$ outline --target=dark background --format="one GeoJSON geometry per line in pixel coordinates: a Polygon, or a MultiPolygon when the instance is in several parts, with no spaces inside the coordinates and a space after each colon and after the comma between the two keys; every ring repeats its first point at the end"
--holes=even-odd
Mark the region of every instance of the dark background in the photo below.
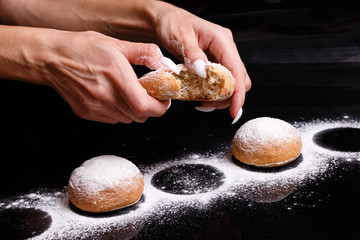
{"type": "MultiPolygon", "coordinates": [[[[202,113],[193,109],[200,103],[192,102],[173,101],[171,107],[163,117],[150,119],[145,123],[119,124],[111,125],[87,121],[77,118],[68,105],[51,88],[3,79],[0,83],[0,103],[1,115],[0,122],[1,152],[0,197],[5,198],[32,191],[42,187],[55,188],[65,186],[72,170],[89,158],[104,154],[113,154],[127,158],[138,165],[162,162],[188,152],[206,152],[222,144],[230,142],[235,132],[244,122],[255,117],[270,116],[289,121],[310,121],[314,119],[339,119],[346,114],[352,119],[360,119],[360,8],[352,1],[233,1],[224,0],[220,1],[174,1],[179,5],[211,21],[232,29],[239,52],[253,82],[253,87],[247,95],[243,116],[236,125],[231,125],[232,120],[227,110],[220,110],[209,113],[202,113]]],[[[159,226],[153,221],[135,239],[238,239],[359,239],[360,235],[358,228],[360,222],[359,207],[360,180],[359,175],[360,161],[342,163],[324,180],[306,185],[295,192],[300,197],[311,191],[314,196],[301,199],[308,206],[322,198],[322,203],[315,208],[305,207],[289,214],[282,205],[285,200],[265,205],[257,204],[253,207],[247,207],[248,202],[234,202],[220,203],[204,214],[195,211],[180,216],[166,226],[159,226]],[[188,225],[180,224],[189,221],[188,225]]],[[[139,76],[146,71],[142,68],[135,67],[139,76]]]]}

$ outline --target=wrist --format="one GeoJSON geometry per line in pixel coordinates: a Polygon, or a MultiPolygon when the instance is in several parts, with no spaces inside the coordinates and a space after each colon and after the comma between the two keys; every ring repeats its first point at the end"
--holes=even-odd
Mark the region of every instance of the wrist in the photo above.
{"type": "Polygon", "coordinates": [[[180,34],[179,30],[181,25],[183,21],[187,20],[193,16],[190,13],[183,9],[169,3],[161,1],[148,1],[148,5],[147,9],[149,18],[151,22],[154,27],[153,33],[154,37],[156,43],[161,44],[165,46],[169,44],[168,40],[172,40],[176,39],[176,34],[180,34]],[[170,36],[174,39],[169,39],[170,36]]]}
{"type": "Polygon", "coordinates": [[[4,79],[16,80],[43,85],[50,85],[49,80],[46,78],[47,74],[51,52],[52,36],[55,35],[55,30],[26,27],[0,26],[0,38],[2,39],[2,43],[0,46],[0,77],[4,79]]]}
{"type": "Polygon", "coordinates": [[[153,41],[156,36],[154,33],[155,26],[152,17],[153,7],[153,3],[158,2],[153,0],[129,0],[113,1],[91,0],[79,0],[75,1],[67,0],[56,1],[56,3],[46,7],[41,12],[42,14],[41,23],[33,24],[32,26],[48,27],[57,29],[73,31],[86,31],[91,30],[124,40],[133,41],[153,41]],[[60,8],[62,14],[58,14],[60,8]]]}
{"type": "Polygon", "coordinates": [[[88,0],[87,4],[82,6],[81,13],[81,17],[86,29],[82,30],[93,30],[110,36],[129,41],[154,42],[156,38],[155,29],[155,24],[153,20],[154,3],[158,1],[150,0],[133,0],[111,1],[88,0]]]}
{"type": "Polygon", "coordinates": [[[15,24],[15,20],[13,18],[11,8],[12,10],[13,6],[16,6],[18,2],[17,0],[12,1],[0,0],[0,24],[15,24]]]}

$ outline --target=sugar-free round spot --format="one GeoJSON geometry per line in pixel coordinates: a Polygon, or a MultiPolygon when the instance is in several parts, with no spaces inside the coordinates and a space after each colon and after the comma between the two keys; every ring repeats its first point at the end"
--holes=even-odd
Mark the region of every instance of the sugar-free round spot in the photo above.
{"type": "Polygon", "coordinates": [[[209,165],[201,164],[183,164],[170,167],[156,173],[153,177],[151,182],[153,186],[165,192],[176,194],[182,194],[186,195],[203,193],[212,191],[220,187],[223,183],[224,175],[221,171],[214,167],[209,165]]]}
{"type": "Polygon", "coordinates": [[[17,240],[27,239],[32,237],[37,236],[44,232],[50,227],[52,220],[49,214],[43,211],[38,209],[28,208],[8,208],[0,211],[0,239],[19,239],[17,240]]]}
{"type": "Polygon", "coordinates": [[[336,151],[351,152],[360,152],[360,128],[344,127],[340,127],[342,128],[337,128],[327,129],[320,132],[314,135],[313,139],[316,144],[324,148],[336,151]]]}

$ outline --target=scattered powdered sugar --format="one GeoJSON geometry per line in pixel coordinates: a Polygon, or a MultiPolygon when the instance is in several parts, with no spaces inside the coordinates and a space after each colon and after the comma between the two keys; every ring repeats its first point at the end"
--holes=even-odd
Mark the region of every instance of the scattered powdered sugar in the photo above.
{"type": "Polygon", "coordinates": [[[134,62],[134,64],[139,65],[144,65],[150,69],[155,70],[163,66],[163,63],[162,65],[161,61],[155,59],[149,56],[141,56],[137,58],[136,58],[134,62]]]}
{"type": "Polygon", "coordinates": [[[164,57],[161,60],[161,62],[166,68],[167,69],[177,74],[181,73],[180,72],[180,70],[177,66],[170,58],[164,57]]]}
{"type": "Polygon", "coordinates": [[[38,209],[43,211],[50,215],[52,220],[50,228],[48,229],[40,235],[30,239],[96,239],[95,236],[110,229],[115,226],[124,226],[123,230],[127,230],[122,233],[119,233],[119,239],[127,239],[129,238],[128,234],[131,234],[131,228],[143,224],[143,217],[137,213],[131,211],[125,214],[112,217],[110,216],[100,217],[96,217],[96,215],[88,215],[79,213],[75,211],[70,206],[69,200],[65,188],[63,191],[53,192],[47,190],[43,190],[20,197],[11,203],[6,204],[5,209],[12,208],[25,208],[38,209]],[[131,223],[130,227],[125,225],[131,223]]]}
{"type": "Polygon", "coordinates": [[[295,122],[294,125],[301,133],[302,141],[308,143],[307,151],[310,151],[315,154],[319,154],[330,157],[335,158],[344,158],[356,160],[360,161],[360,156],[359,152],[346,152],[326,149],[314,143],[313,138],[315,134],[325,130],[340,128],[353,128],[360,129],[360,122],[356,120],[352,120],[349,116],[345,115],[343,120],[332,121],[330,120],[326,121],[322,120],[315,120],[311,122],[295,122]]]}
{"type": "Polygon", "coordinates": [[[147,73],[139,79],[140,83],[143,85],[145,84],[146,91],[153,96],[157,96],[161,91],[161,94],[162,98],[167,99],[178,98],[179,93],[178,92],[177,87],[180,83],[173,77],[172,72],[165,71],[165,69],[161,68],[160,68],[155,71],[152,71],[147,73]],[[156,86],[154,91],[153,86],[156,86]],[[153,87],[148,87],[151,86],[153,87]]]}
{"type": "Polygon", "coordinates": [[[184,56],[185,49],[184,48],[184,47],[179,41],[175,40],[170,40],[169,42],[169,46],[178,54],[182,56],[184,56]]]}
{"type": "Polygon", "coordinates": [[[221,68],[223,72],[232,77],[234,81],[235,81],[235,80],[230,70],[224,66],[220,63],[216,63],[208,61],[206,64],[207,65],[212,66],[216,68],[221,68]]]}
{"type": "Polygon", "coordinates": [[[69,184],[72,188],[76,189],[78,188],[85,193],[92,196],[97,195],[102,191],[107,189],[117,187],[120,183],[127,184],[128,180],[139,174],[140,170],[133,163],[126,159],[120,157],[109,155],[95,157],[86,161],[79,167],[74,170],[71,175],[69,184]]]}
{"type": "Polygon", "coordinates": [[[331,165],[331,159],[337,158],[359,160],[359,153],[349,152],[331,151],[316,145],[313,141],[313,136],[320,131],[331,128],[344,127],[360,128],[360,123],[347,119],[343,121],[327,121],[321,120],[310,122],[297,122],[293,124],[298,130],[302,138],[303,146],[301,157],[292,163],[279,169],[263,170],[242,164],[233,159],[229,147],[222,148],[217,153],[201,154],[191,153],[177,159],[170,159],[166,162],[148,166],[140,166],[144,175],[145,186],[143,200],[126,211],[121,210],[110,215],[88,215],[77,212],[69,204],[69,200],[66,193],[66,188],[55,193],[49,190],[43,190],[18,197],[14,199],[8,199],[0,200],[0,210],[5,209],[30,208],[39,209],[50,215],[52,220],[51,226],[40,235],[33,238],[37,240],[46,239],[82,239],[99,236],[103,233],[116,230],[119,238],[128,239],[137,234],[144,226],[147,221],[155,218],[159,220],[159,224],[175,214],[181,214],[182,206],[189,206],[200,209],[211,207],[218,200],[224,200],[236,197],[238,201],[246,199],[260,203],[266,203],[279,201],[291,195],[299,185],[309,182],[305,180],[317,179],[322,176],[331,165]],[[211,166],[223,173],[222,184],[211,191],[188,195],[184,194],[173,194],[163,191],[152,184],[152,180],[155,174],[159,172],[180,164],[207,165],[211,166]]]}

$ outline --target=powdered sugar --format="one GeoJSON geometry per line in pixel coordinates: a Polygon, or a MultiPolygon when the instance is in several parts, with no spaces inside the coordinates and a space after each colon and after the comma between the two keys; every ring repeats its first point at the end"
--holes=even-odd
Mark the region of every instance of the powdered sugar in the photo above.
{"type": "Polygon", "coordinates": [[[169,70],[177,74],[181,73],[180,72],[180,70],[174,62],[170,59],[166,57],[164,57],[161,59],[161,63],[169,70]]]}
{"type": "Polygon", "coordinates": [[[311,122],[295,122],[294,125],[300,131],[303,142],[308,144],[308,147],[302,151],[309,151],[314,154],[318,154],[325,155],[329,157],[338,158],[344,158],[344,157],[349,159],[360,160],[360,152],[345,152],[341,151],[331,150],[321,147],[314,143],[313,138],[315,134],[327,129],[342,128],[351,127],[360,129],[360,122],[356,120],[352,120],[352,119],[345,115],[343,120],[331,121],[332,120],[325,121],[327,120],[315,120],[311,122]]]}
{"type": "Polygon", "coordinates": [[[163,66],[162,62],[153,58],[149,56],[141,56],[137,58],[136,58],[134,62],[134,64],[139,65],[144,65],[150,69],[154,70],[158,69],[163,66]]]}
{"type": "Polygon", "coordinates": [[[117,228],[119,238],[127,239],[137,234],[144,226],[147,221],[156,218],[159,222],[171,220],[171,216],[182,214],[181,210],[183,206],[191,206],[198,209],[211,207],[219,200],[224,200],[236,198],[237,202],[245,199],[252,201],[266,203],[278,201],[291,196],[294,191],[301,185],[310,182],[306,180],[316,179],[322,176],[331,166],[329,159],[344,159],[359,160],[359,153],[349,152],[331,151],[316,145],[312,139],[315,134],[325,129],[340,127],[349,127],[360,128],[360,123],[347,119],[343,121],[325,121],[319,120],[305,123],[299,122],[293,123],[300,133],[303,141],[303,148],[301,158],[287,166],[278,169],[262,170],[246,166],[233,160],[229,146],[219,148],[217,153],[202,154],[196,153],[191,153],[175,159],[169,159],[166,163],[153,164],[149,166],[139,166],[142,170],[145,182],[144,199],[127,211],[122,211],[97,217],[78,213],[71,208],[66,192],[66,188],[60,191],[43,190],[18,197],[14,199],[8,199],[0,200],[0,209],[35,208],[46,212],[52,217],[52,223],[49,229],[33,239],[79,239],[99,236],[104,232],[113,231],[117,228]],[[165,192],[151,184],[154,175],[160,171],[181,164],[205,164],[213,167],[223,173],[222,185],[212,191],[186,195],[173,194],[165,192]]]}
{"type": "Polygon", "coordinates": [[[107,155],[95,157],[86,161],[79,167],[74,170],[70,178],[69,184],[72,188],[77,189],[81,189],[86,195],[94,196],[98,195],[101,191],[118,186],[122,184],[124,186],[128,184],[129,180],[140,173],[140,172],[136,165],[126,159],[115,156],[107,155]]]}
{"type": "Polygon", "coordinates": [[[234,142],[238,143],[237,146],[247,153],[259,152],[271,143],[276,143],[276,145],[281,146],[289,142],[295,141],[298,135],[294,127],[288,123],[279,119],[272,118],[266,117],[261,117],[249,121],[244,124],[240,128],[236,133],[234,137],[234,142]]]}
{"type": "Polygon", "coordinates": [[[96,239],[95,236],[110,229],[115,226],[123,226],[124,232],[120,233],[119,234],[120,239],[129,239],[129,237],[133,232],[131,228],[138,231],[137,227],[143,225],[143,218],[137,214],[132,214],[135,212],[130,212],[111,217],[112,216],[104,217],[96,217],[93,215],[83,215],[73,210],[69,204],[69,200],[66,193],[66,189],[62,190],[64,191],[52,192],[48,190],[43,190],[20,197],[4,208],[15,208],[11,205],[18,202],[22,208],[30,208],[43,210],[51,216],[52,222],[50,228],[40,235],[32,238],[33,239],[96,239]],[[131,222],[132,226],[124,226],[124,224],[131,222]]]}

